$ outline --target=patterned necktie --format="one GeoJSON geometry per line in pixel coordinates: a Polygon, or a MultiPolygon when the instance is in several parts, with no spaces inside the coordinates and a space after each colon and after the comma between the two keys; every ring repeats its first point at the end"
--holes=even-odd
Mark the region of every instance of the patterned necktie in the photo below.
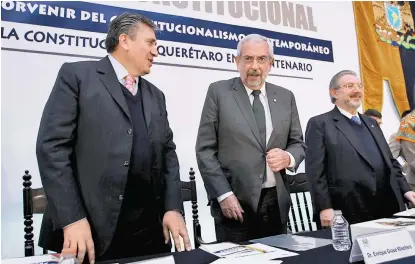
{"type": "Polygon", "coordinates": [[[134,95],[134,85],[136,80],[134,76],[129,74],[130,75],[127,75],[124,79],[124,85],[131,93],[132,94],[134,95]]]}
{"type": "Polygon", "coordinates": [[[357,116],[352,116],[351,121],[359,125],[361,125],[361,121],[359,117],[357,116]]]}

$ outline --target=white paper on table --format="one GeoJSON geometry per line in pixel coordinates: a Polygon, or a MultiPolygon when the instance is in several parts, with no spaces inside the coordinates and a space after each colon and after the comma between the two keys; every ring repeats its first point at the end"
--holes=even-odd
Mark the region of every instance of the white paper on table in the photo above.
{"type": "Polygon", "coordinates": [[[315,248],[316,246],[316,239],[311,237],[306,237],[302,236],[292,235],[292,239],[297,243],[295,246],[295,250],[300,251],[304,251],[315,248]]]}
{"type": "Polygon", "coordinates": [[[232,258],[233,259],[238,258],[238,261],[243,258],[244,259],[250,259],[250,261],[255,261],[260,260],[262,261],[276,259],[281,258],[290,257],[298,255],[297,253],[292,252],[277,248],[259,243],[254,243],[256,244],[252,244],[246,245],[252,248],[254,248],[259,250],[263,250],[265,252],[259,252],[259,251],[255,253],[247,254],[242,253],[229,256],[228,258],[232,258]]]}
{"type": "MultiPolygon", "coordinates": [[[[266,253],[263,253],[254,255],[237,257],[238,264],[240,260],[247,261],[247,263],[268,263],[268,261],[272,261],[269,263],[282,263],[277,261],[273,261],[273,259],[279,259],[287,257],[297,256],[298,254],[296,253],[277,248],[262,244],[258,243],[254,244],[249,245],[249,246],[261,249],[266,251],[266,253]]],[[[231,258],[229,259],[234,259],[235,261],[235,258],[231,258]]]]}
{"type": "Polygon", "coordinates": [[[40,255],[42,256],[24,257],[20,258],[4,259],[1,260],[1,263],[8,264],[29,264],[47,262],[54,261],[58,262],[59,260],[58,258],[52,255],[40,255]]]}
{"type": "Polygon", "coordinates": [[[128,264],[163,264],[175,264],[174,257],[172,256],[165,256],[167,257],[163,257],[151,259],[141,261],[131,262],[131,263],[129,262],[128,264]]]}
{"type": "Polygon", "coordinates": [[[211,244],[205,245],[201,245],[199,248],[210,253],[212,252],[216,252],[222,250],[228,249],[236,247],[239,247],[240,245],[234,243],[228,242],[223,242],[221,243],[211,244]]]}
{"type": "Polygon", "coordinates": [[[415,208],[414,208],[400,212],[394,214],[394,216],[403,217],[414,217],[415,219],[415,208]]]}
{"type": "Polygon", "coordinates": [[[246,245],[241,245],[230,243],[225,242],[211,245],[204,245],[200,247],[202,249],[210,253],[222,258],[226,258],[234,260],[234,262],[237,257],[237,261],[251,261],[252,264],[255,261],[261,261],[261,262],[274,259],[289,257],[299,255],[296,253],[292,252],[270,246],[264,244],[258,243],[246,245]]]}
{"type": "MultiPolygon", "coordinates": [[[[213,264],[235,264],[235,260],[233,259],[221,258],[217,260],[213,262],[211,263],[213,264]]],[[[252,264],[251,260],[249,260],[245,258],[241,258],[239,259],[238,260],[238,264],[252,264]]],[[[269,264],[279,264],[283,262],[278,260],[277,261],[267,260],[266,260],[265,261],[261,261],[260,263],[269,264]]]]}
{"type": "Polygon", "coordinates": [[[203,245],[199,248],[207,252],[222,258],[223,257],[227,258],[231,256],[235,257],[242,254],[242,255],[255,254],[261,254],[261,252],[251,249],[248,248],[242,245],[239,245],[234,243],[226,242],[222,242],[224,243],[220,243],[209,245],[203,245]]]}

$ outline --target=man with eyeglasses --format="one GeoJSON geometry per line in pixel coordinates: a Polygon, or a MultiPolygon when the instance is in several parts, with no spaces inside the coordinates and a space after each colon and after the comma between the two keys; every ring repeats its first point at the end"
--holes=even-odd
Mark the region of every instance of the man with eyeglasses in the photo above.
{"type": "Polygon", "coordinates": [[[208,90],[201,117],[196,146],[197,161],[207,192],[212,215],[215,221],[216,236],[218,241],[228,241],[239,242],[288,232],[286,226],[290,204],[290,198],[285,175],[285,169],[295,171],[304,158],[304,142],[295,100],[293,93],[287,89],[265,82],[274,60],[273,48],[266,38],[256,34],[247,36],[238,43],[237,50],[236,65],[240,76],[235,78],[212,83],[208,90]]]}
{"type": "Polygon", "coordinates": [[[375,120],[367,116],[359,114],[356,110],[360,107],[364,88],[355,72],[348,70],[344,70],[334,75],[330,82],[329,89],[331,101],[336,106],[331,111],[311,118],[307,125],[305,137],[307,146],[305,163],[307,179],[312,198],[316,221],[320,218],[320,222],[323,227],[330,227],[334,214],[333,210],[341,210],[348,222],[352,224],[391,216],[395,213],[405,210],[404,197],[413,203],[415,202],[415,194],[411,190],[402,173],[398,162],[393,158],[383,134],[375,120]]]}

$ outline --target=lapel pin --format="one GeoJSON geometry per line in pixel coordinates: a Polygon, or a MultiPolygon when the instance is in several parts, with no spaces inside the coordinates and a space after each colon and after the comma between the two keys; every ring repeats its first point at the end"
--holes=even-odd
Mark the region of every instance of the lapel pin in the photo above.
{"type": "Polygon", "coordinates": [[[273,99],[274,102],[276,102],[276,99],[273,99]]]}
{"type": "Polygon", "coordinates": [[[371,125],[371,127],[374,127],[374,125],[371,125]]]}

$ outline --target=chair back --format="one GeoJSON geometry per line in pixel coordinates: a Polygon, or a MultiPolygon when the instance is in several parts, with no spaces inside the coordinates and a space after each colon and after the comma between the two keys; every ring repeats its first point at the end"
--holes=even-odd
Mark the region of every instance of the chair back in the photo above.
{"type": "Polygon", "coordinates": [[[190,201],[192,205],[193,228],[194,242],[194,244],[195,248],[199,248],[203,241],[201,237],[201,227],[199,221],[197,199],[197,194],[195,178],[195,173],[192,168],[190,168],[189,175],[189,181],[188,182],[184,181],[181,182],[182,187],[181,191],[182,197],[183,202],[190,201]]]}
{"type": "Polygon", "coordinates": [[[197,194],[195,177],[195,173],[193,169],[194,168],[190,168],[189,175],[189,182],[183,181],[181,182],[182,186],[182,190],[181,190],[183,202],[190,201],[192,205],[193,228],[194,240],[195,249],[200,247],[200,245],[207,244],[211,244],[216,243],[215,241],[211,242],[204,242],[202,238],[201,230],[201,226],[199,222],[197,199],[197,194]]]}
{"type": "MultiPolygon", "coordinates": [[[[37,188],[35,189],[31,188],[32,183],[31,181],[32,177],[27,169],[23,176],[23,203],[24,229],[25,233],[24,237],[25,239],[24,244],[25,252],[25,256],[34,256],[35,254],[34,250],[33,231],[33,214],[44,214],[47,203],[46,197],[43,188],[37,188]]],[[[47,250],[43,249],[43,254],[47,254],[47,250]]]]}
{"type": "Polygon", "coordinates": [[[189,175],[189,177],[190,181],[181,181],[181,193],[183,202],[189,201],[194,202],[197,204],[197,195],[195,178],[193,168],[190,168],[189,175]]]}
{"type": "Polygon", "coordinates": [[[304,173],[299,173],[294,175],[286,175],[287,177],[288,185],[291,197],[291,206],[289,214],[289,219],[288,226],[292,233],[295,233],[305,231],[312,231],[317,230],[317,225],[312,221],[313,211],[311,199],[307,183],[306,174],[304,173]]]}

